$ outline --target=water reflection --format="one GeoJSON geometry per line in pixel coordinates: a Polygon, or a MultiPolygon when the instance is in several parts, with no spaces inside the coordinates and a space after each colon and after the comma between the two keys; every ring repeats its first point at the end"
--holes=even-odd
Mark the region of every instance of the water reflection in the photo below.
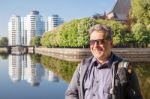
{"type": "MultiPolygon", "coordinates": [[[[47,69],[48,68],[50,70],[55,71],[53,72],[57,73],[57,75],[65,80],[69,83],[72,77],[73,73],[75,69],[78,64],[78,62],[72,62],[61,60],[54,58],[46,56],[41,56],[41,63],[45,65],[47,69]]],[[[149,99],[150,95],[149,93],[150,85],[150,63],[139,63],[135,62],[133,65],[138,77],[141,89],[142,95],[143,95],[143,99],[149,99]]]]}
{"type": "Polygon", "coordinates": [[[149,73],[150,69],[150,63],[136,63],[135,70],[137,74],[141,88],[142,93],[143,97],[143,99],[149,99],[150,95],[149,93],[150,85],[150,71],[149,73]]]}
{"type": "Polygon", "coordinates": [[[14,83],[22,81],[20,80],[24,80],[26,81],[32,86],[39,86],[41,81],[43,80],[47,80],[51,82],[59,82],[59,80],[57,76],[51,71],[47,69],[44,68],[40,63],[36,63],[32,61],[30,55],[9,55],[9,76],[11,80],[14,83]]]}
{"type": "Polygon", "coordinates": [[[8,60],[8,54],[4,53],[0,53],[0,59],[6,60],[7,58],[8,60]]]}
{"type": "Polygon", "coordinates": [[[58,59],[47,56],[41,56],[41,61],[40,59],[41,63],[45,66],[44,67],[49,69],[50,70],[51,70],[56,73],[59,77],[60,78],[61,78],[69,83],[76,68],[79,63],[80,62],[72,62],[58,59]]]}
{"type": "MultiPolygon", "coordinates": [[[[60,90],[60,86],[58,86],[52,85],[50,86],[54,88],[46,87],[50,85],[49,84],[44,87],[42,91],[48,88],[47,91],[48,90],[52,89],[51,92],[53,96],[55,94],[54,98],[49,98],[52,99],[62,99],[62,98],[64,95],[65,91],[71,79],[75,69],[79,62],[73,62],[61,60],[54,58],[46,56],[38,55],[9,55],[9,76],[12,82],[17,83],[15,82],[25,81],[31,85],[32,86],[39,86],[43,80],[45,80],[51,82],[59,82],[59,83],[63,80],[67,81],[66,82],[60,83],[62,84],[61,86],[66,86],[61,89],[64,89],[60,92],[61,94],[62,95],[58,95],[58,91],[60,90]],[[58,89],[55,91],[54,93],[54,89],[58,89]],[[55,98],[58,96],[60,96],[59,98],[55,98]],[[68,84],[66,83],[67,82],[68,82],[68,84]]],[[[150,95],[149,93],[150,85],[150,63],[134,63],[135,66],[134,67],[138,77],[142,93],[143,97],[143,99],[149,99],[150,95]]],[[[49,91],[45,93],[51,94],[49,92],[49,91]]],[[[40,98],[35,98],[38,99],[40,98]]],[[[43,93],[42,95],[44,95],[43,93]]],[[[15,99],[14,97],[13,99],[15,99]]]]}

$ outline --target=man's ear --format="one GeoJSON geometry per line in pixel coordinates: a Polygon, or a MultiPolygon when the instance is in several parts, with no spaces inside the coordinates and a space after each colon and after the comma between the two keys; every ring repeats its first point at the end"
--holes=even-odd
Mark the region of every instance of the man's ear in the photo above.
{"type": "Polygon", "coordinates": [[[110,43],[113,48],[113,41],[111,39],[110,43]]]}

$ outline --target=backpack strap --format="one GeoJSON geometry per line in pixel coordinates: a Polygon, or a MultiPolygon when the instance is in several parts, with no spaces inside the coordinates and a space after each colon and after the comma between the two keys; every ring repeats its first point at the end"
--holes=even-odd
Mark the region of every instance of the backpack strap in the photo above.
{"type": "Polygon", "coordinates": [[[122,61],[118,64],[118,68],[126,68],[127,70],[129,63],[128,61],[122,61]]]}
{"type": "Polygon", "coordinates": [[[119,61],[117,73],[119,69],[120,70],[122,68],[124,68],[127,72],[129,74],[133,73],[132,72],[132,67],[131,63],[127,60],[124,60],[120,62],[119,61]]]}
{"type": "Polygon", "coordinates": [[[110,92],[112,95],[112,99],[126,99],[126,87],[128,84],[129,71],[128,73],[129,69],[130,71],[130,62],[125,60],[120,60],[122,61],[119,61],[114,64],[113,65],[113,73],[112,86],[112,90],[111,88],[110,92]]]}

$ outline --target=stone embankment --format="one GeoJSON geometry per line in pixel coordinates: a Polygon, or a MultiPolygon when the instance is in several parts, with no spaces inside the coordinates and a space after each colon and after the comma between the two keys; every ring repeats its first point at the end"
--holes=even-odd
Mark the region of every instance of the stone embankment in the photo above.
{"type": "Polygon", "coordinates": [[[123,57],[124,58],[126,58],[131,61],[136,62],[150,62],[150,48],[113,48],[113,52],[123,57]]]}
{"type": "MultiPolygon", "coordinates": [[[[89,49],[87,48],[35,48],[35,53],[49,56],[57,58],[64,60],[71,61],[79,61],[85,57],[87,57],[91,55],[91,53],[89,49]]],[[[123,57],[124,58],[126,58],[131,61],[136,62],[150,62],[150,48],[113,48],[112,51],[117,54],[123,57]]],[[[29,52],[32,53],[33,53],[33,49],[29,49],[29,52]]]]}
{"type": "MultiPolygon", "coordinates": [[[[39,54],[40,54],[53,57],[64,60],[71,61],[79,61],[85,57],[87,57],[91,55],[90,51],[91,50],[87,49],[82,48],[84,49],[80,48],[35,48],[35,52],[34,53],[39,54]]],[[[33,50],[32,47],[30,50],[29,48],[29,53],[33,53],[33,50]]]]}
{"type": "Polygon", "coordinates": [[[6,48],[0,48],[0,53],[8,53],[8,49],[6,48]]]}

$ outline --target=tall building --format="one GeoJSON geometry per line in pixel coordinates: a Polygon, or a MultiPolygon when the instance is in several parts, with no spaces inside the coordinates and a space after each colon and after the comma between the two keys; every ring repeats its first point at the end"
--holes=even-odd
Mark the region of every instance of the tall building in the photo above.
{"type": "Polygon", "coordinates": [[[26,45],[27,39],[27,35],[25,34],[24,25],[24,17],[21,17],[21,41],[22,45],[26,45]]]}
{"type": "Polygon", "coordinates": [[[24,37],[27,37],[25,38],[26,40],[25,45],[30,45],[30,40],[31,42],[32,37],[37,36],[43,36],[41,35],[45,32],[44,23],[44,22],[41,15],[39,15],[39,11],[31,11],[24,19],[24,37]]]}
{"type": "Polygon", "coordinates": [[[44,32],[49,31],[55,28],[59,25],[63,23],[63,20],[57,15],[53,15],[50,17],[44,17],[39,14],[39,11],[31,11],[29,14],[24,17],[16,16],[17,15],[10,17],[10,19],[8,23],[8,28],[9,36],[8,34],[9,41],[9,45],[25,45],[29,46],[32,38],[35,36],[42,36],[44,32]]]}
{"type": "Polygon", "coordinates": [[[14,15],[11,17],[10,18],[8,24],[8,32],[9,36],[8,34],[9,43],[7,44],[12,45],[21,45],[21,20],[20,16],[14,15]]]}
{"type": "Polygon", "coordinates": [[[55,15],[57,14],[53,15],[49,17],[48,18],[48,31],[52,30],[58,26],[63,23],[63,19],[58,16],[60,15],[55,15]]]}
{"type": "Polygon", "coordinates": [[[43,17],[44,25],[44,29],[46,33],[48,30],[48,17],[43,17]]]}

